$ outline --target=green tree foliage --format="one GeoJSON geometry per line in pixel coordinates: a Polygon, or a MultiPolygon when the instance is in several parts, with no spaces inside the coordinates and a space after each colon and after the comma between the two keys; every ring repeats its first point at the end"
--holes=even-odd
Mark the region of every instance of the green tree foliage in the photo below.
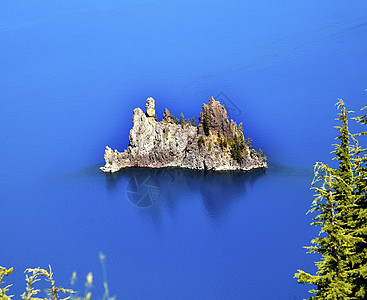
{"type": "Polygon", "coordinates": [[[232,159],[236,160],[239,164],[240,162],[244,156],[245,152],[246,149],[244,136],[242,131],[238,130],[237,130],[230,142],[230,150],[232,159]]]}
{"type": "Polygon", "coordinates": [[[179,123],[182,127],[183,129],[184,125],[188,124],[192,124],[190,125],[195,126],[195,120],[192,116],[191,122],[190,120],[185,118],[183,113],[181,112],[179,123]]]}
{"type": "Polygon", "coordinates": [[[187,121],[184,117],[184,115],[181,111],[180,118],[180,123],[182,127],[186,124],[187,121]]]}
{"type": "Polygon", "coordinates": [[[246,139],[246,143],[249,148],[252,148],[252,143],[251,145],[252,139],[253,138],[249,137],[246,139]]]}
{"type": "MultiPolygon", "coordinates": [[[[233,136],[233,138],[229,138],[228,140],[221,140],[220,146],[221,148],[222,149],[226,147],[228,142],[230,147],[230,151],[232,159],[236,160],[239,164],[240,163],[247,151],[246,142],[246,141],[244,137],[242,123],[240,123],[233,136]]],[[[247,139],[251,140],[251,137],[247,139]]]]}
{"type": "Polygon", "coordinates": [[[358,184],[361,180],[361,176],[367,175],[359,166],[362,162],[358,153],[363,151],[356,142],[353,146],[349,140],[357,141],[355,137],[350,134],[348,126],[348,116],[350,112],[346,110],[344,102],[340,99],[337,104],[340,111],[337,119],[341,125],[336,127],[339,132],[337,138],[340,142],[335,145],[335,158],[338,162],[338,168],[334,169],[323,163],[316,163],[315,168],[315,176],[313,181],[312,188],[316,193],[310,212],[318,213],[311,225],[321,226],[320,236],[311,241],[314,246],[308,247],[310,253],[317,253],[322,255],[321,261],[315,263],[318,269],[315,276],[300,270],[295,275],[300,283],[308,283],[316,285],[316,288],[310,291],[314,296],[309,299],[366,299],[367,256],[366,249],[366,215],[362,205],[366,205],[365,193],[358,184]]]}
{"type": "Polygon", "coordinates": [[[197,142],[199,147],[202,147],[205,143],[203,136],[199,136],[199,137],[197,142]]]}
{"type": "Polygon", "coordinates": [[[190,125],[195,126],[195,120],[193,116],[190,122],[190,120],[185,118],[183,113],[181,111],[180,116],[180,118],[176,118],[175,115],[175,113],[170,114],[170,118],[172,119],[175,124],[183,126],[182,127],[182,128],[187,124],[192,124],[190,125]]]}
{"type": "Polygon", "coordinates": [[[176,119],[174,111],[173,113],[170,113],[170,117],[174,123],[176,123],[176,119]]]}
{"type": "MultiPolygon", "coordinates": [[[[356,234],[361,240],[356,241],[356,254],[353,262],[356,272],[354,273],[355,281],[353,292],[357,297],[357,299],[367,299],[367,149],[360,146],[358,139],[359,138],[367,135],[366,128],[361,132],[356,134],[352,137],[355,144],[353,149],[355,154],[352,160],[352,165],[355,171],[354,184],[355,203],[353,216],[356,234]]],[[[354,118],[358,123],[364,127],[367,125],[367,115],[365,114],[361,116],[354,118]]],[[[367,106],[361,109],[365,110],[367,106]]]]}
{"type": "Polygon", "coordinates": [[[203,129],[206,136],[209,136],[210,132],[211,117],[208,108],[205,108],[203,114],[203,129]]]}
{"type": "Polygon", "coordinates": [[[170,118],[172,119],[175,124],[180,125],[181,124],[180,119],[175,117],[175,113],[174,112],[170,114],[170,118]]]}
{"type": "MultiPolygon", "coordinates": [[[[28,273],[26,276],[26,283],[27,281],[26,291],[21,295],[22,299],[27,300],[38,300],[42,299],[47,300],[57,300],[57,299],[64,300],[68,300],[71,294],[76,293],[70,289],[66,289],[62,287],[57,287],[53,278],[53,273],[50,266],[49,271],[40,268],[28,269],[24,272],[28,273]],[[39,298],[35,296],[39,294],[40,290],[35,288],[34,286],[36,282],[40,281],[40,277],[45,277],[46,281],[50,283],[50,287],[47,291],[49,298],[39,298]],[[70,295],[66,298],[60,299],[59,297],[59,293],[65,293],[70,295]]],[[[3,267],[0,267],[0,286],[3,282],[3,277],[11,274],[14,268],[7,269],[3,267]]],[[[0,288],[0,300],[10,300],[12,296],[5,295],[11,285],[9,285],[4,288],[0,288]]]]}
{"type": "MultiPolygon", "coordinates": [[[[57,287],[53,278],[53,273],[49,265],[49,271],[39,268],[32,268],[26,269],[25,273],[26,272],[31,274],[30,276],[26,275],[26,280],[27,284],[26,291],[22,294],[22,298],[25,300],[39,299],[35,297],[40,291],[39,289],[35,289],[34,286],[35,283],[40,280],[39,277],[45,277],[46,281],[50,283],[51,287],[47,291],[47,293],[50,298],[44,298],[49,299],[55,300],[59,299],[59,293],[66,293],[70,295],[76,292],[70,289],[66,289],[62,287],[57,287]]],[[[70,296],[67,297],[60,300],[69,300],[70,296]]]]}
{"type": "Polygon", "coordinates": [[[8,285],[3,288],[1,286],[4,282],[3,280],[4,276],[7,276],[11,274],[13,270],[13,268],[6,269],[6,268],[0,266],[0,300],[9,300],[14,296],[10,296],[6,294],[11,286],[12,285],[8,285]]]}
{"type": "Polygon", "coordinates": [[[211,152],[212,150],[212,146],[211,141],[208,146],[208,152],[211,152]]]}
{"type": "Polygon", "coordinates": [[[352,289],[352,284],[349,275],[348,263],[345,258],[352,249],[353,244],[350,236],[344,231],[345,224],[342,223],[340,213],[336,199],[336,192],[334,188],[338,180],[333,174],[333,170],[328,166],[319,162],[315,166],[315,176],[312,187],[316,193],[310,212],[317,212],[318,214],[311,225],[321,226],[320,236],[311,241],[313,246],[307,247],[310,253],[318,253],[322,255],[322,260],[316,263],[318,270],[315,276],[300,270],[295,275],[299,283],[308,283],[316,285],[316,289],[309,291],[316,296],[309,299],[349,299],[352,289]]]}
{"type": "Polygon", "coordinates": [[[223,149],[227,148],[227,138],[225,137],[220,136],[219,138],[218,136],[219,147],[220,145],[221,150],[225,150],[223,149]]]}
{"type": "Polygon", "coordinates": [[[194,126],[195,126],[195,119],[193,116],[191,119],[191,125],[194,126]]]}
{"type": "MultiPolygon", "coordinates": [[[[93,276],[91,272],[88,273],[85,284],[85,292],[83,297],[79,296],[74,290],[56,286],[51,268],[49,265],[49,271],[41,268],[29,268],[25,270],[26,276],[26,291],[21,296],[23,300],[69,300],[67,299],[76,300],[90,300],[92,295],[91,290],[93,282],[93,276]],[[35,288],[35,284],[43,278],[43,279],[50,284],[50,288],[46,290],[48,297],[39,298],[41,290],[35,288]],[[59,293],[65,293],[70,295],[65,298],[61,299],[59,293]]],[[[107,279],[106,264],[106,256],[100,252],[99,255],[99,259],[102,266],[104,293],[102,300],[116,300],[116,296],[110,296],[107,279]]],[[[0,300],[13,300],[12,296],[7,295],[6,292],[8,292],[11,285],[6,286],[2,289],[1,287],[4,283],[3,278],[13,273],[13,268],[7,269],[0,266],[0,295],[0,300]]],[[[73,287],[77,280],[77,276],[76,272],[73,272],[70,282],[73,287]]]]}

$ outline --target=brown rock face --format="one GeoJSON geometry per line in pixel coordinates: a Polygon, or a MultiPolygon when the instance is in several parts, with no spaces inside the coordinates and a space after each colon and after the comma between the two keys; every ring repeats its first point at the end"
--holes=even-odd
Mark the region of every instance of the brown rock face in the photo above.
{"type": "Polygon", "coordinates": [[[163,114],[163,121],[167,122],[168,123],[173,123],[173,121],[171,117],[170,118],[170,113],[168,109],[166,107],[163,114]]]}
{"type": "Polygon", "coordinates": [[[215,135],[218,131],[226,137],[233,137],[233,130],[231,129],[231,125],[228,119],[227,112],[224,106],[220,104],[220,102],[211,97],[208,104],[203,103],[202,107],[202,111],[199,117],[198,132],[203,135],[205,134],[204,129],[204,119],[206,112],[209,117],[209,130],[215,135]]]}

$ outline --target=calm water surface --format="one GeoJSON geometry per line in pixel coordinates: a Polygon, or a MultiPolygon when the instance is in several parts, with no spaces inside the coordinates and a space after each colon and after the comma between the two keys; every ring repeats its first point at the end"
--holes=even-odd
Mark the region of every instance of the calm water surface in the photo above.
{"type": "MultiPolygon", "coordinates": [[[[311,170],[292,169],[273,165],[266,171],[257,171],[246,173],[216,173],[169,169],[165,170],[131,169],[112,175],[105,175],[92,168],[73,173],[60,174],[50,178],[45,174],[28,185],[20,184],[16,194],[9,190],[2,205],[5,219],[1,238],[7,242],[6,251],[1,251],[3,261],[12,263],[17,271],[29,266],[46,266],[51,262],[58,280],[68,284],[68,279],[74,270],[81,276],[79,286],[83,290],[84,277],[91,270],[95,276],[94,293],[102,295],[102,272],[98,260],[99,250],[107,255],[107,267],[110,289],[122,299],[239,299],[281,299],[300,296],[305,290],[292,279],[294,271],[301,266],[310,266],[311,260],[304,255],[303,244],[311,238],[307,219],[303,217],[310,203],[299,200],[312,197],[308,187],[312,174],[311,170]],[[134,201],[133,193],[143,196],[148,195],[152,202],[134,201]]],[[[19,293],[22,288],[23,273],[15,273],[16,283],[14,289],[19,293]]]]}
{"type": "Polygon", "coordinates": [[[100,250],[107,256],[106,265],[110,293],[121,299],[298,299],[306,297],[309,287],[298,285],[293,275],[300,267],[312,273],[314,256],[306,254],[303,248],[318,232],[309,225],[312,216],[305,214],[311,203],[312,165],[317,161],[330,162],[336,113],[334,106],[339,96],[346,101],[349,109],[357,110],[366,104],[367,1],[284,1],[280,3],[265,1],[108,1],[71,1],[53,2],[41,1],[1,1],[0,6],[0,166],[0,264],[15,270],[8,282],[13,283],[12,292],[17,298],[24,290],[24,268],[52,265],[58,283],[67,287],[73,270],[79,274],[76,288],[83,293],[86,274],[92,271],[94,278],[92,293],[97,298],[103,294],[102,271],[98,258],[100,250]],[[130,169],[114,175],[106,175],[97,170],[103,163],[103,153],[106,145],[122,150],[127,147],[133,108],[145,106],[145,99],[151,96],[156,99],[157,113],[162,116],[165,106],[178,115],[182,112],[188,117],[197,117],[203,103],[213,96],[225,103],[231,117],[237,122],[244,122],[245,135],[252,137],[255,149],[261,147],[269,158],[269,170],[248,173],[207,173],[169,169],[159,171],[130,169]]]}

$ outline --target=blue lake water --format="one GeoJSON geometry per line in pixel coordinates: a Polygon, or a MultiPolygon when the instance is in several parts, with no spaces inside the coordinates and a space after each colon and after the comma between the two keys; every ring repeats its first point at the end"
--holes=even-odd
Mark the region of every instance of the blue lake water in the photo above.
{"type": "Polygon", "coordinates": [[[103,295],[102,270],[98,258],[100,250],[107,256],[106,264],[110,293],[121,299],[300,299],[307,296],[308,286],[298,285],[293,275],[299,267],[313,273],[315,256],[305,254],[304,247],[318,232],[309,225],[312,216],[306,214],[313,198],[309,188],[313,176],[312,167],[316,161],[330,162],[334,141],[337,98],[344,98],[349,109],[357,110],[366,104],[367,4],[363,1],[310,1],[284,1],[280,3],[265,1],[139,1],[129,2],[67,1],[61,3],[18,1],[0,3],[0,125],[1,131],[0,164],[0,239],[0,265],[16,269],[7,282],[14,284],[11,290],[17,297],[24,291],[24,268],[51,265],[58,283],[68,287],[72,271],[78,272],[77,288],[83,293],[86,274],[92,271],[94,278],[92,293],[97,298],[103,295]],[[131,169],[112,175],[103,174],[98,169],[102,164],[105,145],[122,150],[127,146],[133,108],[144,107],[146,98],[151,96],[156,99],[157,114],[161,116],[165,107],[178,116],[182,111],[186,117],[197,117],[203,103],[213,96],[224,102],[231,117],[237,122],[243,122],[245,135],[252,137],[255,148],[261,147],[270,160],[268,170],[245,173],[207,173],[173,169],[163,170],[131,169]]]}

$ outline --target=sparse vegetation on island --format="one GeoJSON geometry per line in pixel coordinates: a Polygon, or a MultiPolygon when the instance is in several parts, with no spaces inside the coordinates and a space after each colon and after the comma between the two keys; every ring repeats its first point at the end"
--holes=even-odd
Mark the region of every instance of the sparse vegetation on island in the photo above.
{"type": "Polygon", "coordinates": [[[233,120],[228,120],[227,112],[224,106],[212,97],[207,104],[203,103],[197,126],[194,118],[187,119],[182,112],[177,119],[175,113],[171,113],[165,108],[162,121],[153,122],[152,118],[156,117],[154,98],[148,98],[146,102],[146,113],[139,108],[135,108],[133,116],[133,127],[129,133],[129,144],[126,150],[121,153],[106,146],[105,155],[106,166],[100,168],[104,172],[116,172],[123,168],[132,166],[156,168],[168,167],[175,167],[192,169],[221,171],[248,170],[267,167],[266,159],[251,147],[251,138],[245,139],[242,124],[237,125],[233,120]]]}
{"type": "Polygon", "coordinates": [[[204,136],[200,136],[199,135],[198,139],[197,143],[198,141],[198,146],[201,147],[204,145],[205,145],[205,141],[203,137],[204,136]]]}
{"type": "Polygon", "coordinates": [[[192,117],[190,122],[190,119],[185,118],[183,113],[181,111],[180,116],[180,118],[176,118],[175,115],[175,113],[173,113],[169,115],[170,119],[172,119],[173,123],[177,125],[181,125],[182,129],[186,124],[193,126],[195,126],[195,119],[196,118],[192,117]]]}
{"type": "Polygon", "coordinates": [[[229,144],[231,149],[231,157],[239,163],[240,163],[243,158],[248,152],[246,148],[246,146],[244,136],[242,131],[238,129],[235,132],[232,139],[231,139],[229,144]]]}
{"type": "Polygon", "coordinates": [[[208,108],[205,108],[203,112],[203,129],[206,136],[209,136],[210,132],[211,117],[209,112],[208,108]]]}

